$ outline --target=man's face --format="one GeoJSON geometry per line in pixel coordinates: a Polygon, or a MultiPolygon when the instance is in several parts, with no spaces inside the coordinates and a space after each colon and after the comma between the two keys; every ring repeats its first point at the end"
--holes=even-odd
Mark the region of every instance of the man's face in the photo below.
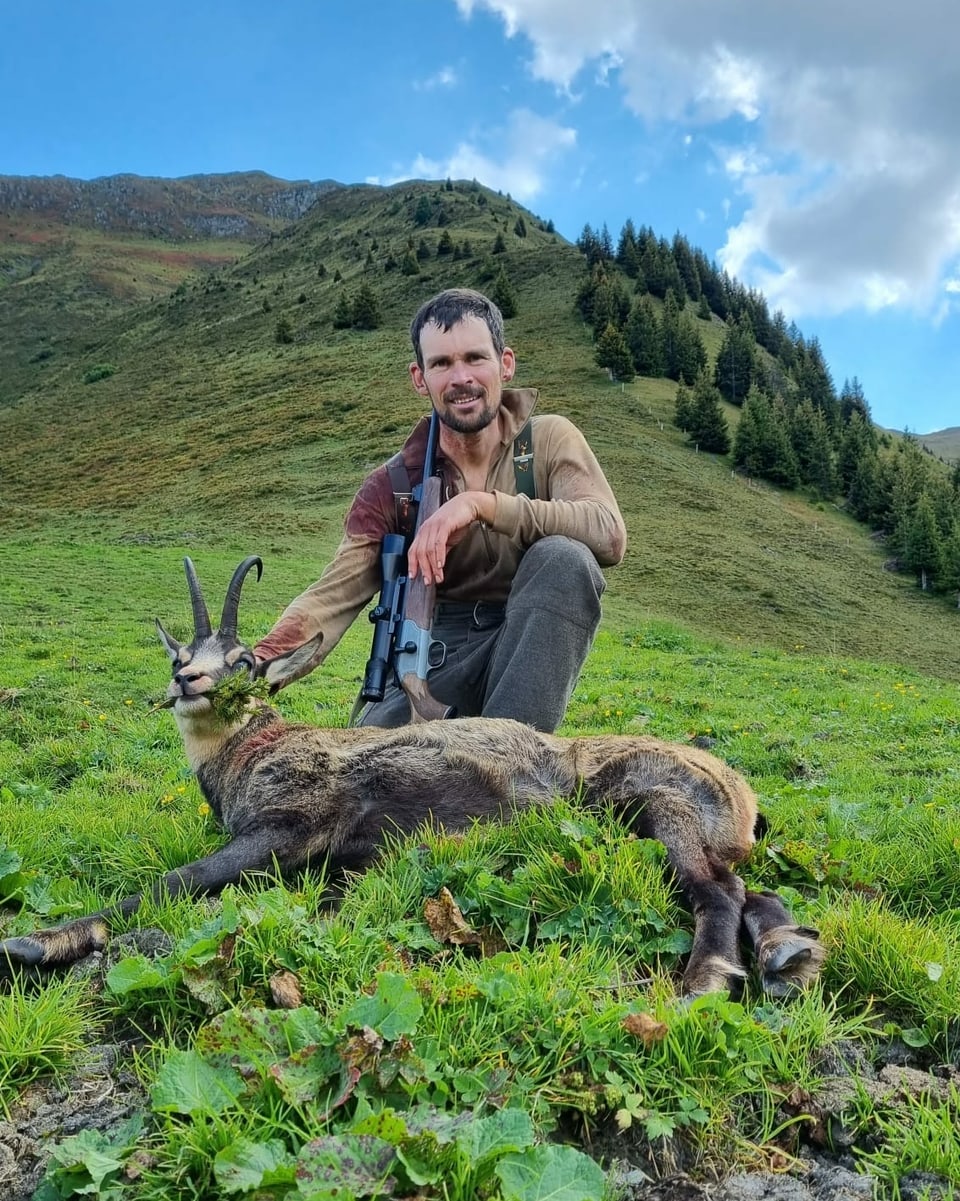
{"type": "Polygon", "coordinates": [[[476,434],[494,421],[500,408],[502,384],[512,378],[515,367],[513,351],[507,347],[498,357],[489,330],[481,317],[468,316],[445,331],[431,322],[421,331],[420,346],[424,365],[422,370],[416,362],[410,365],[411,378],[418,394],[429,397],[442,423],[458,434],[476,434]]]}

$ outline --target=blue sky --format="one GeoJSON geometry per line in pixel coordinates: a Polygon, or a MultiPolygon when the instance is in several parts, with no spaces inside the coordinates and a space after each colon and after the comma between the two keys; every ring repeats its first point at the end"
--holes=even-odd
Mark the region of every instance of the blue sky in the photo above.
{"type": "Polygon", "coordinates": [[[960,10],[954,0],[807,0],[802,6],[745,0],[386,0],[347,4],[336,0],[122,3],[117,0],[5,0],[0,25],[0,174],[92,177],[125,172],[161,176],[257,169],[288,179],[388,182],[408,178],[473,178],[508,192],[574,240],[587,222],[617,235],[626,217],[670,238],[677,230],[820,341],[837,385],[857,375],[879,425],[923,433],[960,424],[960,73],[955,66],[960,10]]]}

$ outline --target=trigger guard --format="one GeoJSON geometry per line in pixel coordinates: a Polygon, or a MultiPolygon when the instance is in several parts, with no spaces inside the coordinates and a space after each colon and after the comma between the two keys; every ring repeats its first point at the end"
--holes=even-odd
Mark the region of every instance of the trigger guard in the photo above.
{"type": "Polygon", "coordinates": [[[429,645],[428,652],[428,662],[431,669],[442,667],[446,660],[447,648],[445,643],[439,640],[432,640],[429,645]]]}

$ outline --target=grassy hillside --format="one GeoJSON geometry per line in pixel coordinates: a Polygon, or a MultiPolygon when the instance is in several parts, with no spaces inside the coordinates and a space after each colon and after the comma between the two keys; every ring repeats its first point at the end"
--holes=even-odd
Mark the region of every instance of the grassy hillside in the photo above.
{"type": "Polygon", "coordinates": [[[960,463],[960,427],[952,427],[950,428],[921,436],[920,441],[931,453],[943,459],[949,463],[960,463]]]}
{"type": "MultiPolygon", "coordinates": [[[[169,674],[151,622],[188,637],[190,611],[180,559],[194,556],[212,608],[241,555],[262,553],[266,576],[245,588],[239,632],[253,642],[292,595],[313,578],[338,539],[344,506],[365,471],[393,451],[422,408],[408,384],[406,325],[418,302],[451,281],[486,286],[503,263],[516,290],[520,314],[508,324],[523,383],[541,385],[543,408],[568,413],[584,428],[617,489],[630,531],[629,557],[610,577],[604,625],[569,707],[563,733],[644,733],[708,746],[751,779],[770,827],[741,873],[751,887],[779,889],[800,920],[819,927],[829,954],[822,986],[792,1003],[769,1000],[751,979],[741,1003],[719,995],[677,1005],[678,977],[692,929],[655,847],[565,798],[554,812],[454,836],[426,830],[349,888],[336,915],[319,880],[249,880],[219,901],[153,901],[76,975],[0,984],[0,1178],[7,1195],[26,1201],[49,1161],[42,1196],[164,1201],[171,1196],[293,1198],[347,1174],[372,1196],[387,1171],[398,1182],[392,1195],[460,1201],[610,1196],[614,1165],[687,1196],[716,1174],[769,1170],[727,1195],[772,1195],[786,1171],[801,1191],[814,1156],[838,1178],[823,1200],[864,1194],[843,1185],[849,1168],[876,1176],[881,1197],[947,1196],[960,1185],[957,1050],[960,1039],[960,743],[955,692],[960,670],[959,615],[883,569],[884,551],[839,511],[733,476],[726,461],[694,453],[670,424],[674,386],[660,380],[613,386],[594,365],[590,332],[572,314],[581,256],[553,233],[503,197],[466,185],[409,184],[329,193],[307,217],[220,270],[101,323],[95,343],[69,359],[46,359],[43,380],[0,409],[0,937],[25,933],[110,903],[221,844],[169,714],[154,709],[169,674]],[[370,334],[332,329],[333,307],[366,279],[381,297],[383,326],[370,334]],[[428,919],[445,888],[477,945],[454,945],[428,919]],[[384,269],[412,238],[432,252],[415,277],[384,269]],[[286,1011],[276,989],[291,976],[303,1003],[286,1011]],[[435,257],[445,229],[469,255],[435,257]],[[293,326],[291,345],[274,338],[281,315],[293,326]],[[426,225],[415,224],[421,198],[432,205],[426,225]]],[[[291,719],[343,726],[369,649],[369,628],[359,622],[320,671],[279,697],[291,719]]],[[[703,326],[714,354],[720,328],[703,326]]]]}
{"type": "MultiPolygon", "coordinates": [[[[338,190],[322,198],[309,215],[231,265],[104,325],[98,343],[66,365],[50,364],[43,383],[0,409],[0,472],[5,484],[0,529],[10,539],[63,537],[191,545],[223,540],[282,559],[296,589],[310,581],[338,538],[344,505],[366,470],[392,453],[422,409],[407,380],[407,324],[418,302],[450,282],[490,287],[492,272],[504,266],[518,295],[519,315],[507,324],[519,358],[518,382],[541,387],[543,409],[567,413],[584,428],[617,490],[631,533],[628,559],[611,578],[610,613],[670,616],[710,635],[785,648],[816,647],[903,663],[954,678],[960,675],[957,615],[942,602],[921,596],[908,579],[883,570],[884,550],[842,513],[734,476],[725,461],[695,454],[671,425],[674,385],[659,379],[614,386],[594,364],[590,331],[574,316],[572,300],[583,269],[577,250],[525,213],[526,237],[515,235],[519,206],[482,188],[420,184],[338,190]],[[331,316],[342,290],[352,297],[363,280],[372,284],[382,301],[383,325],[373,333],[333,329],[331,316]],[[431,254],[416,277],[383,269],[389,256],[400,261],[409,240],[426,242],[431,254]],[[436,257],[443,231],[473,250],[468,258],[436,257]],[[274,330],[281,315],[293,325],[293,344],[278,345],[274,330]],[[415,225],[416,204],[425,196],[433,207],[428,225],[415,225]],[[490,254],[498,233],[507,241],[506,253],[490,254]],[[82,381],[105,366],[112,374],[88,384],[82,381]]],[[[703,323],[706,342],[715,353],[720,328],[703,323]]]]}
{"type": "Polygon", "coordinates": [[[48,373],[98,344],[104,322],[131,306],[169,295],[187,277],[242,258],[253,242],[260,241],[301,215],[316,197],[337,184],[281,181],[258,171],[169,180],[120,175],[85,182],[64,177],[0,177],[0,329],[0,406],[32,385],[44,386],[48,373]]]}

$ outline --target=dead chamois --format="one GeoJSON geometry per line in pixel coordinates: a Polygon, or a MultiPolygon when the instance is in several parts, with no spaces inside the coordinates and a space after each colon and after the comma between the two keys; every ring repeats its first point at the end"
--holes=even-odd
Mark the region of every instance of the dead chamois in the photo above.
{"type": "MultiPolygon", "coordinates": [[[[191,560],[185,561],[195,629],[189,645],[174,640],[157,621],[158,634],[173,664],[166,704],[173,709],[190,763],[205,797],[232,841],[206,857],[167,873],[155,885],[154,894],[211,894],[251,872],[294,873],[309,863],[326,862],[332,870],[365,868],[376,859],[386,833],[411,832],[429,820],[448,830],[464,829],[475,819],[508,819],[515,812],[579,792],[588,807],[610,806],[638,836],[660,841],[693,914],[696,932],[682,982],[687,997],[720,990],[739,995],[746,972],[740,949],[741,934],[751,944],[764,989],[776,997],[807,986],[816,976],[825,957],[814,930],[796,925],[776,894],[749,892],[731,868],[751,854],[757,817],[756,795],[740,775],[708,752],[651,738],[613,735],[562,739],[510,720],[475,718],[428,722],[390,730],[367,727],[326,729],[286,721],[253,690],[218,705],[217,686],[237,673],[262,678],[273,692],[310,670],[319,660],[320,635],[291,652],[259,664],[237,636],[237,614],[243,578],[262,561],[250,556],[236,569],[226,595],[219,629],[214,632],[191,560]]],[[[104,946],[111,921],[131,915],[141,902],[139,893],[108,909],[55,928],[0,942],[9,967],[45,968],[68,964],[104,946]]]]}

